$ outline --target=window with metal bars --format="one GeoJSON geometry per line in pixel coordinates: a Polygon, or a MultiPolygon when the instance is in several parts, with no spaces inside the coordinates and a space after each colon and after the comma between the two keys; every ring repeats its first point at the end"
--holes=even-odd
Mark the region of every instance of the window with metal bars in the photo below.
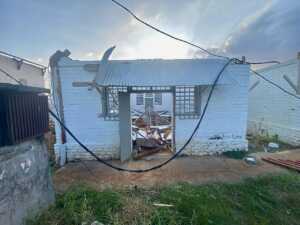
{"type": "Polygon", "coordinates": [[[162,105],[162,93],[155,93],[154,98],[154,104],[157,105],[162,105]]]}
{"type": "Polygon", "coordinates": [[[175,87],[175,98],[176,106],[175,104],[176,116],[177,116],[181,119],[187,119],[198,118],[200,114],[200,106],[201,102],[200,95],[200,91],[198,87],[194,86],[183,86],[179,87],[175,87]]]}
{"type": "Polygon", "coordinates": [[[118,96],[119,92],[127,92],[127,87],[108,87],[103,90],[103,94],[102,101],[103,101],[102,106],[102,112],[106,120],[117,120],[119,115],[119,98],[118,96]]]}
{"type": "Polygon", "coordinates": [[[136,104],[139,105],[144,105],[144,94],[136,94],[136,104]]]}

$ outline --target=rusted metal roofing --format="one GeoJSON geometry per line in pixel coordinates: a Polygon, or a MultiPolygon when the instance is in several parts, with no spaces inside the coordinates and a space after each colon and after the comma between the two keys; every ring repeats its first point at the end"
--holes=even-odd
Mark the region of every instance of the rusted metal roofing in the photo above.
{"type": "MultiPolygon", "coordinates": [[[[171,60],[153,59],[151,60],[113,60],[109,61],[105,64],[100,64],[100,71],[97,75],[95,80],[99,86],[169,86],[192,85],[209,85],[213,83],[217,75],[226,63],[226,60],[216,59],[177,59],[171,60]]],[[[230,76],[231,67],[242,65],[232,65],[227,67],[218,83],[221,84],[228,84],[232,83],[232,79],[230,76]]]]}

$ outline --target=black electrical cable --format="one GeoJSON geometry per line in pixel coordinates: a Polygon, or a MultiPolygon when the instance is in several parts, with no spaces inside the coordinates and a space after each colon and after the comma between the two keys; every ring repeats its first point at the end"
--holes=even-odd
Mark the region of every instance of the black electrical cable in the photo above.
{"type": "MultiPolygon", "coordinates": [[[[98,161],[110,167],[119,171],[138,173],[148,172],[162,167],[170,162],[176,158],[186,147],[190,142],[198,129],[204,117],[211,98],[216,85],[219,79],[226,68],[232,61],[236,61],[240,62],[240,60],[233,58],[226,63],[218,74],[215,80],[214,81],[208,96],[208,98],[205,105],[202,113],[198,122],[191,135],[184,145],[171,157],[167,160],[160,164],[146,169],[130,169],[119,167],[109,163],[104,160],[100,158],[95,154],[78,139],[65,125],[59,118],[56,114],[49,109],[49,112],[58,122],[69,134],[80,146],[90,154],[98,161]]],[[[261,78],[270,83],[284,92],[288,94],[290,94],[298,99],[300,98],[298,97],[281,87],[275,83],[269,80],[260,74],[255,71],[252,70],[255,74],[260,76],[261,78]]],[[[11,77],[14,78],[11,75],[4,71],[6,75],[6,73],[11,77]]]]}
{"type": "Polygon", "coordinates": [[[218,57],[225,59],[230,59],[229,57],[216,54],[211,52],[200,46],[188,41],[175,36],[168,33],[152,25],[138,17],[135,13],[125,6],[119,2],[115,0],[111,0],[112,2],[124,10],[128,13],[135,19],[141,23],[154,30],[160,33],[178,41],[185,43],[189,45],[197,48],[208,54],[213,56],[218,57]]]}
{"type": "MultiPolygon", "coordinates": [[[[212,56],[213,56],[225,59],[231,59],[230,57],[221,55],[220,54],[216,54],[196,44],[191,42],[175,36],[160,29],[152,25],[140,18],[131,10],[127,7],[121,3],[115,0],[110,0],[119,7],[126,11],[128,13],[135,19],[146,26],[162,34],[180,42],[187,44],[193,47],[197,48],[206,53],[212,56]]],[[[265,61],[263,62],[245,62],[248,64],[254,64],[252,65],[261,64],[268,64],[281,63],[277,61],[265,61]]]]}
{"type": "Polygon", "coordinates": [[[176,158],[187,146],[190,143],[198,129],[205,115],[213,93],[216,85],[222,74],[226,68],[234,59],[230,59],[222,68],[214,81],[210,91],[205,105],[203,111],[197,124],[191,135],[184,145],[171,157],[162,163],[153,167],[145,169],[131,169],[119,167],[109,163],[106,161],[100,158],[81,142],[65,125],[51,110],[49,110],[50,114],[55,118],[71,137],[85,150],[91,155],[98,161],[110,167],[119,171],[138,173],[148,172],[162,167],[170,162],[176,158]]]}
{"type": "Polygon", "coordinates": [[[259,73],[252,69],[250,69],[251,71],[252,72],[257,76],[267,82],[271,84],[275,87],[279,89],[283,92],[291,96],[297,98],[295,99],[300,99],[300,96],[297,95],[285,89],[279,85],[267,78],[259,73]]]}
{"type": "Polygon", "coordinates": [[[12,76],[7,72],[0,68],[0,71],[8,77],[16,82],[21,85],[24,85],[20,82],[22,81],[20,81],[14,77],[12,76]]]}

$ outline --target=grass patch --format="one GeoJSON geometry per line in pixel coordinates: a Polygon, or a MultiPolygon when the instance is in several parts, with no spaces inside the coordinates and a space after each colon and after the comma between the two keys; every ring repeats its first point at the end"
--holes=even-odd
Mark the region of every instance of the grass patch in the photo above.
{"type": "Polygon", "coordinates": [[[63,195],[59,195],[55,204],[36,218],[26,223],[32,225],[42,224],[51,225],[58,225],[81,224],[85,222],[89,225],[92,221],[97,220],[105,224],[120,225],[187,225],[205,224],[228,225],[236,224],[247,225],[251,225],[255,224],[260,225],[268,224],[277,225],[283,225],[287,224],[291,225],[300,223],[300,176],[294,172],[288,174],[262,177],[253,179],[247,179],[240,183],[234,184],[213,184],[200,186],[196,186],[188,184],[179,184],[157,189],[147,189],[121,190],[97,192],[89,188],[85,187],[72,188],[63,195]],[[172,207],[156,207],[152,203],[161,203],[174,205],[172,207]]]}
{"type": "Polygon", "coordinates": [[[57,195],[55,205],[52,206],[46,211],[36,218],[28,220],[26,224],[31,225],[80,225],[84,223],[89,224],[96,220],[101,221],[104,223],[109,223],[111,220],[111,216],[116,212],[121,209],[121,204],[120,197],[119,193],[108,190],[102,192],[98,192],[88,187],[82,186],[80,186],[72,188],[65,193],[61,195],[57,195]]]}
{"type": "Polygon", "coordinates": [[[279,144],[279,148],[276,150],[279,151],[290,149],[294,149],[297,148],[297,147],[289,145],[289,144],[284,142],[279,139],[278,135],[274,135],[264,134],[266,135],[262,135],[250,136],[248,137],[249,147],[249,151],[250,153],[255,152],[260,152],[265,151],[265,149],[271,141],[272,142],[279,144]]]}

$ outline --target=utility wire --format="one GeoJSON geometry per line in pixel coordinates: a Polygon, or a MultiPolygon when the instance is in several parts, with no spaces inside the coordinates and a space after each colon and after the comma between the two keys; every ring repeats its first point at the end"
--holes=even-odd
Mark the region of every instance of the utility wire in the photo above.
{"type": "MultiPolygon", "coordinates": [[[[109,167],[119,171],[135,173],[141,173],[148,172],[153,170],[158,169],[164,166],[173,160],[181,154],[181,153],[187,146],[190,143],[201,124],[205,115],[212,96],[219,79],[228,65],[234,61],[236,61],[237,60],[233,58],[227,61],[227,62],[220,71],[214,81],[210,91],[205,105],[202,113],[198,122],[191,135],[182,147],[171,157],[162,163],[158,165],[145,169],[135,169],[123,168],[112,164],[104,160],[99,157],[91,150],[80,141],[66,126],[60,119],[56,114],[49,109],[49,112],[66,131],[82,148],[92,156],[99,162],[109,167]]],[[[298,99],[300,98],[298,97],[281,87],[275,83],[269,80],[260,74],[255,71],[252,70],[255,74],[259,76],[266,81],[275,86],[286,93],[290,94],[298,99]]],[[[0,68],[1,71],[4,71],[4,74],[9,75],[9,77],[15,80],[17,80],[11,75],[5,71],[0,68]]],[[[237,61],[240,62],[240,60],[237,61]]]]}
{"type": "Polygon", "coordinates": [[[0,68],[0,71],[5,75],[16,82],[21,85],[23,85],[22,82],[17,79],[13,76],[9,74],[9,73],[4,70],[0,68]]]}
{"type": "Polygon", "coordinates": [[[212,95],[219,80],[224,71],[231,62],[235,60],[236,59],[231,59],[226,62],[226,63],[222,68],[215,79],[213,83],[212,87],[210,91],[205,105],[202,113],[198,122],[191,135],[182,147],[171,157],[162,163],[158,165],[145,169],[132,169],[119,167],[108,162],[100,158],[94,153],[77,138],[54,113],[50,110],[49,111],[51,115],[55,118],[71,137],[86,151],[91,155],[98,161],[116,170],[125,172],[138,173],[142,173],[147,172],[158,169],[164,166],[179,156],[179,155],[187,146],[190,143],[198,129],[205,115],[212,96],[212,95]]]}
{"type": "Polygon", "coordinates": [[[297,99],[300,99],[300,96],[297,95],[287,90],[276,83],[267,78],[256,71],[252,69],[250,69],[254,74],[255,75],[267,82],[280,90],[285,93],[297,99]]]}
{"type": "Polygon", "coordinates": [[[39,64],[35,62],[31,61],[27,59],[22,58],[6,52],[2,51],[0,51],[0,54],[3,55],[8,56],[17,60],[18,60],[29,63],[29,64],[37,66],[41,68],[42,69],[46,69],[46,66],[39,64]]]}
{"type": "MultiPolygon", "coordinates": [[[[224,71],[231,62],[235,61],[235,59],[229,59],[219,72],[213,83],[212,87],[210,91],[205,105],[203,111],[197,124],[188,140],[185,143],[174,155],[162,163],[152,167],[145,169],[135,169],[123,168],[112,164],[104,160],[99,157],[76,137],[61,120],[51,109],[48,109],[51,116],[55,118],[57,121],[74,140],[87,152],[92,156],[99,162],[109,167],[119,171],[135,173],[142,173],[147,172],[158,169],[164,166],[179,156],[179,155],[187,146],[190,143],[198,129],[205,115],[212,96],[212,95],[219,80],[224,71]]],[[[3,70],[5,74],[10,76],[10,77],[15,79],[14,77],[7,72],[3,70]]]]}
{"type": "Polygon", "coordinates": [[[124,10],[128,13],[135,19],[146,26],[162,34],[171,38],[189,45],[195,47],[208,54],[212,56],[213,56],[225,59],[231,59],[228,57],[217,54],[214,53],[198,45],[186,40],[180,38],[166,32],[152,25],[140,18],[132,11],[128,8],[119,2],[115,0],[111,0],[112,2],[124,10]]]}
{"type": "MultiPolygon", "coordinates": [[[[202,47],[197,44],[191,42],[175,36],[154,26],[137,16],[134,12],[124,5],[118,1],[114,0],[111,0],[113,3],[124,10],[129,14],[135,19],[139,22],[152,29],[160,33],[173,39],[191,46],[197,48],[206,53],[212,56],[213,56],[229,60],[232,59],[229,57],[214,53],[202,47]]],[[[279,63],[281,62],[277,61],[272,60],[274,61],[255,62],[245,62],[248,64],[254,64],[252,65],[261,64],[269,64],[279,63]]]]}

